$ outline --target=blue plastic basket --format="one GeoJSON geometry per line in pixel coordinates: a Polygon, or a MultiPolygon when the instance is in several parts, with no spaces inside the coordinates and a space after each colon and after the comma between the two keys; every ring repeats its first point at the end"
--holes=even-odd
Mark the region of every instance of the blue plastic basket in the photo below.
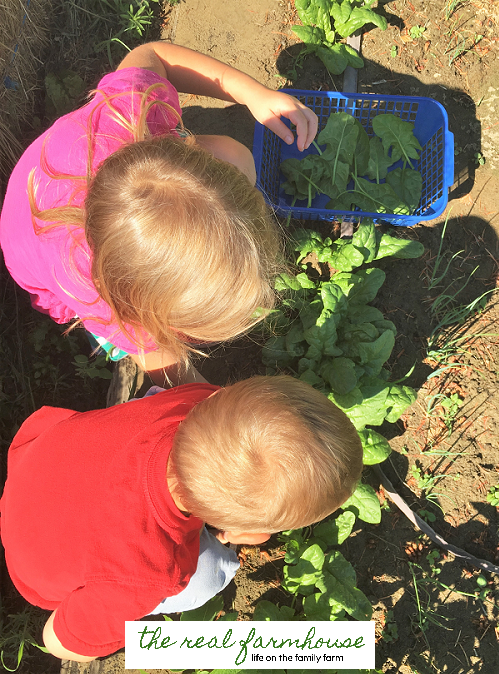
{"type": "MultiPolygon", "coordinates": [[[[303,219],[341,220],[342,216],[369,217],[402,226],[410,226],[424,220],[434,219],[444,211],[448,200],[448,191],[454,181],[454,136],[448,129],[448,118],[445,109],[436,101],[426,97],[386,96],[285,89],[281,90],[294,96],[319,116],[319,132],[323,129],[330,114],[336,112],[347,112],[359,120],[369,136],[373,135],[372,120],[376,115],[390,113],[414,124],[414,133],[422,147],[419,161],[413,163],[413,167],[421,172],[423,181],[422,197],[418,207],[413,215],[365,212],[359,209],[352,211],[326,209],[325,205],[331,199],[322,193],[313,200],[311,209],[304,206],[305,201],[299,201],[291,207],[292,198],[281,189],[281,184],[286,180],[279,167],[282,161],[291,157],[301,159],[308,154],[317,152],[313,145],[303,153],[299,152],[295,144],[288,146],[263,125],[256,123],[253,152],[257,169],[257,186],[263,193],[268,204],[280,215],[286,216],[291,213],[294,218],[303,219]]],[[[400,160],[391,167],[391,171],[403,164],[400,160]]]]}

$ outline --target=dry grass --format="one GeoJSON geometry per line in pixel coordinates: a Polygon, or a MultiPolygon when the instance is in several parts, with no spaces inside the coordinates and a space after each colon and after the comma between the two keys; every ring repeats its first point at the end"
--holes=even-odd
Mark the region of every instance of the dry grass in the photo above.
{"type": "Polygon", "coordinates": [[[48,26],[51,0],[1,0],[0,7],[0,173],[6,176],[23,150],[21,139],[22,128],[29,120],[33,113],[34,94],[37,86],[41,52],[48,39],[48,26]]]}

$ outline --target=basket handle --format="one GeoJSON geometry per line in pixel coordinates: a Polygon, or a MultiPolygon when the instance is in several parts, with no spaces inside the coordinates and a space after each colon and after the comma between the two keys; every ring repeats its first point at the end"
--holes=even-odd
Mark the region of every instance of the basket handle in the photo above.
{"type": "Polygon", "coordinates": [[[447,129],[445,131],[444,145],[445,149],[444,166],[444,184],[449,190],[455,182],[454,177],[454,134],[447,129]]]}

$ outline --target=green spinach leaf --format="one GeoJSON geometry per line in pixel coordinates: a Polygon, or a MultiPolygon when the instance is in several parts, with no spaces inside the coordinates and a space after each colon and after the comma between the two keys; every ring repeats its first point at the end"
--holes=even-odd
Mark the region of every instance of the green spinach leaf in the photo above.
{"type": "Polygon", "coordinates": [[[323,29],[315,26],[303,25],[291,25],[291,30],[308,46],[321,45],[326,41],[326,36],[323,29]]]}
{"type": "Polygon", "coordinates": [[[382,435],[371,429],[365,429],[358,432],[363,446],[363,461],[364,465],[372,465],[381,463],[389,456],[392,450],[387,440],[382,435]]]}
{"type": "Polygon", "coordinates": [[[422,176],[420,172],[409,168],[397,168],[387,174],[386,181],[392,188],[397,195],[408,207],[411,214],[415,212],[421,199],[422,191],[422,176]]]}
{"type": "Polygon", "coordinates": [[[355,369],[355,364],[350,358],[340,357],[324,360],[320,370],[320,374],[323,379],[328,382],[332,390],[339,394],[344,395],[348,393],[354,389],[358,380],[355,369]]]}
{"type": "Polygon", "coordinates": [[[420,242],[407,239],[398,239],[387,234],[383,234],[381,238],[375,259],[380,259],[389,256],[401,259],[410,259],[420,257],[424,251],[424,247],[420,242]]]}
{"type": "Polygon", "coordinates": [[[345,511],[334,519],[325,521],[319,524],[314,527],[314,537],[321,539],[329,546],[334,545],[341,545],[351,533],[356,519],[354,513],[350,511],[345,511]]]}
{"type": "MultiPolygon", "coordinates": [[[[373,24],[382,30],[386,30],[387,26],[387,22],[386,19],[372,10],[364,7],[354,7],[351,12],[347,21],[343,23],[335,20],[335,30],[343,37],[349,37],[358,30],[366,25],[373,24]]],[[[347,4],[345,0],[342,4],[343,5],[347,4]]]]}
{"type": "Polygon", "coordinates": [[[332,45],[315,47],[314,52],[323,63],[327,70],[334,75],[341,75],[349,64],[352,68],[362,68],[364,64],[363,60],[353,48],[343,43],[337,43],[332,45]]]}
{"type": "Polygon", "coordinates": [[[385,183],[376,184],[360,177],[355,177],[355,188],[342,193],[336,198],[329,202],[325,207],[340,210],[351,210],[351,203],[366,212],[379,213],[387,213],[399,215],[408,215],[410,210],[406,203],[402,201],[389,184],[385,183]]]}
{"type": "Polygon", "coordinates": [[[369,485],[360,483],[352,495],[341,507],[344,510],[350,510],[360,519],[369,523],[378,524],[381,520],[381,510],[379,501],[373,488],[369,485]]]}
{"type": "Polygon", "coordinates": [[[386,420],[391,423],[395,423],[406,410],[416,399],[416,393],[412,388],[398,384],[394,384],[389,387],[389,389],[386,401],[387,405],[387,409],[386,420]]]}
{"type": "Polygon", "coordinates": [[[293,608],[286,606],[282,606],[280,607],[269,601],[265,600],[261,600],[256,605],[252,620],[257,621],[288,621],[293,620],[295,612],[293,608]]]}
{"type": "Polygon", "coordinates": [[[345,615],[343,605],[333,599],[335,598],[321,592],[309,595],[303,599],[303,610],[307,620],[313,621],[314,620],[322,621],[343,620],[345,615]]]}
{"type": "Polygon", "coordinates": [[[385,151],[380,138],[374,135],[369,141],[370,151],[368,166],[366,173],[371,180],[376,180],[377,183],[386,178],[388,172],[388,168],[395,162],[385,151]]]}
{"type": "Polygon", "coordinates": [[[346,163],[349,167],[353,162],[353,157],[359,132],[358,126],[354,117],[344,112],[339,112],[329,116],[325,128],[319,133],[317,141],[321,145],[326,145],[326,149],[323,151],[322,158],[332,163],[331,173],[333,184],[335,181],[336,169],[335,164],[339,161],[346,163]]]}
{"type": "Polygon", "coordinates": [[[405,121],[393,114],[379,114],[374,117],[372,121],[373,130],[381,139],[386,153],[388,154],[391,148],[391,157],[394,162],[402,158],[412,169],[411,159],[419,159],[419,154],[418,150],[422,149],[419,142],[413,133],[414,125],[405,121]]]}
{"type": "Polygon", "coordinates": [[[283,571],[284,576],[283,587],[292,594],[299,594],[308,595],[313,593],[316,582],[321,575],[322,567],[324,563],[324,553],[318,544],[314,544],[306,549],[302,554],[296,564],[285,566],[283,571]]]}

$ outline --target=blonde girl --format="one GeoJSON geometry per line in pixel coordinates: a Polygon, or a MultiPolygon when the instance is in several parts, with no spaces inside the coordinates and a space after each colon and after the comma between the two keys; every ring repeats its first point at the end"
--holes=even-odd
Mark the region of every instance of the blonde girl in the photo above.
{"type": "Polygon", "coordinates": [[[295,124],[298,149],[308,148],[317,131],[317,116],[291,96],[268,89],[248,76],[212,58],[177,45],[157,41],[140,46],[127,55],[116,71],[103,77],[87,105],[63,117],[27,148],[11,175],[0,220],[0,242],[7,267],[16,282],[30,293],[33,306],[62,324],[78,319],[114,359],[128,354],[160,384],[166,375],[173,383],[203,380],[193,368],[184,367],[196,344],[225,341],[245,332],[274,304],[273,281],[280,250],[279,235],[261,195],[254,186],[256,175],[252,155],[248,149],[228,136],[190,136],[183,131],[178,92],[206,95],[247,105],[253,116],[289,144],[295,142],[292,133],[281,117],[295,124]]]}

